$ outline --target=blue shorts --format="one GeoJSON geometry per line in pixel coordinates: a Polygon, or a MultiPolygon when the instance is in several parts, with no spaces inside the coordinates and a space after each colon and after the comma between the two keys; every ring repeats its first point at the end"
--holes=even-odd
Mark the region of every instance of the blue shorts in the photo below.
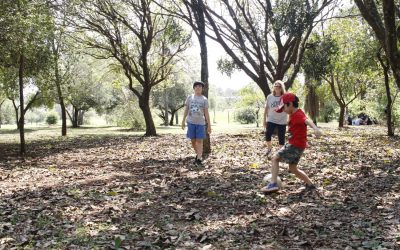
{"type": "Polygon", "coordinates": [[[201,125],[195,124],[187,123],[188,128],[187,131],[187,137],[190,139],[202,139],[206,138],[205,127],[205,125],[201,125]]]}

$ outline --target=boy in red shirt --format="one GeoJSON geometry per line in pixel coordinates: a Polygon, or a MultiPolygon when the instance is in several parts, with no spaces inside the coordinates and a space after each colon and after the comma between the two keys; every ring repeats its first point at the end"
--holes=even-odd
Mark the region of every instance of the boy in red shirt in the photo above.
{"type": "Polygon", "coordinates": [[[289,142],[284,145],[272,158],[271,178],[271,182],[266,186],[261,189],[262,192],[267,193],[277,192],[279,189],[277,182],[277,178],[279,169],[279,162],[282,161],[289,164],[289,171],[295,175],[306,183],[306,189],[309,190],[315,189],[315,187],[305,172],[297,168],[298,163],[304,150],[307,146],[307,125],[311,126],[314,130],[317,138],[321,136],[321,132],[317,126],[309,119],[306,116],[302,110],[298,108],[299,98],[292,93],[285,93],[281,98],[281,104],[276,110],[278,113],[283,111],[290,115],[288,124],[289,128],[289,142]]]}

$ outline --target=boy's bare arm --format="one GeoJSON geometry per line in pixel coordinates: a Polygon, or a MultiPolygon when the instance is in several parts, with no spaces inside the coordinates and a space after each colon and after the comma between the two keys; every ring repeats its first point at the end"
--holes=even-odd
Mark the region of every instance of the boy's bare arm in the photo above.
{"type": "Polygon", "coordinates": [[[308,119],[305,121],[305,125],[306,124],[314,129],[315,135],[318,139],[322,134],[322,133],[320,129],[314,124],[312,120],[308,119]]]}
{"type": "Polygon", "coordinates": [[[185,129],[186,122],[186,118],[188,113],[188,105],[185,105],[185,108],[182,121],[182,126],[181,124],[183,130],[184,129],[185,129]]]}
{"type": "Polygon", "coordinates": [[[209,135],[211,132],[211,122],[210,120],[208,108],[205,108],[204,111],[205,116],[207,125],[207,131],[209,135]]]}

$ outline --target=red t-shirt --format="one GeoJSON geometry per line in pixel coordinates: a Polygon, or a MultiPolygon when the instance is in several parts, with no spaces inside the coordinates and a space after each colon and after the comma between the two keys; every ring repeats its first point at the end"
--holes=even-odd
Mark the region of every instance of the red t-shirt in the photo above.
{"type": "Polygon", "coordinates": [[[298,110],[289,116],[289,124],[288,122],[289,130],[289,143],[294,146],[303,149],[305,149],[307,145],[307,126],[304,122],[308,119],[304,113],[301,109],[298,109],[298,110]]]}

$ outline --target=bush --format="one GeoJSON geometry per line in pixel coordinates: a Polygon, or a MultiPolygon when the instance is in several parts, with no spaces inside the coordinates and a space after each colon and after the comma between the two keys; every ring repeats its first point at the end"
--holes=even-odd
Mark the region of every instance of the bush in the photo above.
{"type": "Polygon", "coordinates": [[[107,115],[106,119],[108,123],[116,124],[117,126],[129,128],[138,131],[144,130],[146,128],[144,119],[141,111],[137,105],[133,102],[129,102],[126,104],[117,106],[113,111],[112,113],[107,115]]]}
{"type": "Polygon", "coordinates": [[[243,124],[248,124],[257,122],[256,121],[256,113],[254,109],[250,108],[244,108],[237,110],[235,116],[235,120],[243,124]]]}
{"type": "Polygon", "coordinates": [[[49,114],[46,118],[46,122],[48,125],[52,125],[56,124],[58,120],[58,116],[55,114],[49,114]]]}

